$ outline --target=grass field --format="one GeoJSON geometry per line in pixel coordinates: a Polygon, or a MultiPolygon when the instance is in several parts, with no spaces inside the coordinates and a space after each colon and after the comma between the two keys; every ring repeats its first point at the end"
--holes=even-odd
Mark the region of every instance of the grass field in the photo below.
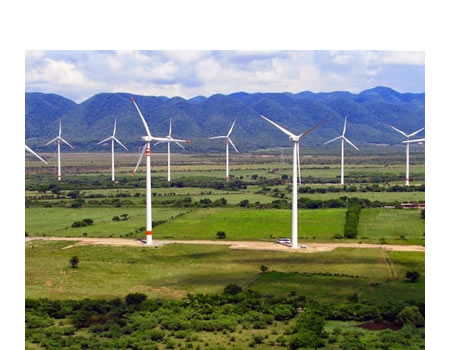
{"type": "Polygon", "coordinates": [[[420,219],[420,210],[409,209],[407,210],[383,209],[362,209],[360,216],[360,220],[358,228],[359,235],[360,237],[383,238],[395,238],[404,235],[408,238],[424,238],[425,226],[425,220],[420,219]]]}
{"type": "MultiPolygon", "coordinates": [[[[289,237],[291,229],[291,211],[275,209],[262,210],[252,209],[232,209],[217,208],[213,209],[201,209],[154,228],[155,235],[161,238],[192,239],[214,239],[217,231],[226,231],[226,238],[232,240],[268,240],[280,237],[289,237]]],[[[324,209],[320,210],[299,210],[299,237],[314,237],[328,239],[332,238],[334,234],[342,232],[345,221],[345,209],[324,209]]]]}
{"type": "MultiPolygon", "coordinates": [[[[141,208],[82,208],[78,209],[66,208],[27,208],[25,229],[30,236],[82,236],[84,232],[91,237],[120,237],[141,227],[145,226],[145,209],[141,208]],[[73,222],[82,220],[88,217],[94,221],[94,225],[75,228],[70,227],[73,222]],[[112,218],[125,213],[129,215],[129,219],[125,221],[113,221],[112,218]]],[[[177,215],[188,212],[188,209],[174,208],[153,208],[154,220],[169,220],[177,215]]],[[[140,235],[133,235],[134,238],[140,235]]]]}
{"type": "MultiPolygon", "coordinates": [[[[352,293],[358,293],[363,300],[382,301],[386,298],[386,288],[390,288],[389,296],[396,300],[421,299],[424,295],[424,282],[413,285],[403,281],[403,276],[398,276],[397,280],[391,278],[384,251],[380,249],[337,249],[331,252],[308,254],[293,254],[282,252],[272,252],[232,250],[223,246],[177,245],[168,245],[157,249],[129,247],[89,246],[75,246],[62,250],[74,242],[62,242],[34,241],[26,244],[26,297],[73,298],[108,298],[125,295],[134,292],[141,292],[153,297],[172,298],[198,292],[205,293],[220,292],[227,283],[236,283],[244,286],[257,279],[250,287],[265,294],[285,295],[292,290],[311,298],[325,301],[342,300],[352,293]],[[315,275],[307,277],[299,273],[333,273],[353,275],[360,278],[315,275]],[[75,255],[80,259],[79,267],[75,269],[70,268],[68,260],[75,255]],[[258,267],[263,264],[273,271],[261,276],[258,267]]],[[[395,269],[402,273],[414,265],[423,273],[424,254],[397,252],[391,256],[395,269]]]]}

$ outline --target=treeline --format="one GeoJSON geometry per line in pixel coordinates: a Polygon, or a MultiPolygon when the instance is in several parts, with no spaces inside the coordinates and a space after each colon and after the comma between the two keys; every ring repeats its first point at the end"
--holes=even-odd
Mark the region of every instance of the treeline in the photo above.
{"type": "Polygon", "coordinates": [[[349,203],[348,208],[346,214],[346,221],[344,227],[344,237],[349,239],[356,238],[358,233],[358,227],[360,214],[361,210],[361,205],[357,202],[353,201],[349,203]]]}
{"type": "MultiPolygon", "coordinates": [[[[147,299],[146,295],[136,293],[127,295],[124,299],[100,300],[67,300],[25,299],[25,337],[26,341],[48,349],[158,349],[162,346],[167,349],[182,348],[201,349],[209,347],[208,339],[219,331],[227,341],[228,346],[222,348],[243,347],[254,347],[258,344],[286,347],[290,349],[323,347],[328,344],[343,345],[349,339],[355,339],[351,333],[342,338],[336,329],[330,333],[324,330],[324,322],[330,320],[366,322],[383,320],[397,323],[404,328],[394,334],[390,330],[380,332],[375,344],[382,348],[413,347],[423,342],[424,332],[414,327],[423,326],[424,314],[424,304],[412,302],[404,303],[389,303],[378,305],[358,302],[357,297],[348,298],[353,302],[329,303],[319,303],[292,292],[287,296],[262,295],[251,290],[243,291],[238,285],[228,285],[222,294],[190,294],[179,300],[147,299]],[[253,333],[250,339],[236,344],[238,335],[243,332],[261,329],[272,329],[271,333],[264,337],[253,333]],[[291,327],[286,322],[294,319],[291,327]]],[[[365,348],[360,337],[355,337],[361,342],[360,346],[351,348],[365,348]]]]}

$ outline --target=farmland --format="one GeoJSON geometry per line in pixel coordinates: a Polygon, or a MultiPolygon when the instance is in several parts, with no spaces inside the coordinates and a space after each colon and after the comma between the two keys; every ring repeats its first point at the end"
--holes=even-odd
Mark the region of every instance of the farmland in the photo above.
{"type": "MultiPolygon", "coordinates": [[[[299,310],[303,307],[325,318],[321,341],[324,349],[343,348],[352,337],[362,344],[407,344],[410,349],[423,343],[423,328],[411,331],[406,327],[400,331],[384,330],[380,339],[358,325],[365,321],[397,322],[397,315],[406,307],[418,306],[423,312],[425,288],[424,252],[391,251],[381,248],[339,248],[329,251],[290,253],[284,251],[240,250],[217,244],[166,244],[156,248],[141,246],[135,240],[145,238],[145,185],[142,173],[135,177],[129,176],[136,160],[136,154],[117,154],[116,183],[109,181],[109,154],[65,154],[62,182],[55,182],[53,155],[49,156],[52,166],[46,168],[32,161],[27,162],[25,202],[26,234],[32,237],[83,237],[120,238],[134,240],[135,246],[80,245],[73,241],[31,240],[25,244],[25,291],[27,302],[26,348],[81,348],[83,342],[91,347],[168,349],[179,348],[242,349],[252,347],[260,349],[285,349],[293,340],[293,331],[303,317],[299,310]],[[128,304],[127,298],[134,294],[146,299],[140,306],[128,304]],[[224,288],[231,285],[244,290],[236,295],[227,295],[224,288]],[[406,280],[406,274],[412,271],[419,274],[415,283],[406,280]],[[79,260],[78,268],[72,268],[68,261],[75,255],[79,260]],[[145,330],[137,324],[155,319],[145,330]],[[49,310],[58,309],[62,305],[58,318],[49,310]],[[90,224],[78,226],[85,220],[90,224]]],[[[152,165],[153,236],[155,240],[189,240],[273,242],[279,237],[290,237],[291,223],[290,161],[281,164],[279,155],[257,154],[231,157],[231,182],[224,183],[223,157],[174,154],[171,185],[166,181],[165,155],[157,154],[152,165]],[[220,240],[215,235],[222,230],[227,236],[220,240]]],[[[403,202],[423,202],[425,198],[424,167],[419,160],[412,165],[413,187],[402,187],[404,168],[401,154],[387,154],[382,157],[367,156],[349,159],[346,170],[346,187],[337,184],[340,171],[336,157],[313,156],[305,157],[302,172],[303,185],[299,189],[299,241],[306,244],[334,242],[421,245],[425,243],[425,224],[419,209],[400,209],[403,202]],[[356,239],[343,238],[347,208],[349,202],[357,202],[362,206],[356,239]]]]}

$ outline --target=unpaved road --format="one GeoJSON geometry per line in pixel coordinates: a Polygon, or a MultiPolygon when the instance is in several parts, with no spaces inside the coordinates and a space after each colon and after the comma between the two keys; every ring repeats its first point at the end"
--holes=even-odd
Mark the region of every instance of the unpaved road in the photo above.
{"type": "MultiPolygon", "coordinates": [[[[153,240],[153,245],[150,247],[159,247],[168,244],[194,244],[217,245],[226,245],[233,249],[265,250],[272,251],[284,251],[294,253],[298,252],[305,253],[309,253],[331,251],[337,248],[382,248],[386,250],[397,251],[412,251],[425,252],[425,247],[418,245],[390,245],[370,244],[348,243],[307,243],[305,248],[291,249],[290,247],[273,242],[251,241],[232,241],[210,240],[153,240]]],[[[142,241],[136,240],[117,238],[98,238],[76,237],[27,237],[24,241],[29,242],[38,240],[55,241],[72,241],[75,243],[64,248],[65,250],[76,245],[101,245],[126,246],[147,247],[142,241]]]]}

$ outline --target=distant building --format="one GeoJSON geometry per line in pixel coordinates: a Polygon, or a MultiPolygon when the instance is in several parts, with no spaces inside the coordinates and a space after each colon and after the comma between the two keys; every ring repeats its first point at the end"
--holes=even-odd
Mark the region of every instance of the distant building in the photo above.
{"type": "Polygon", "coordinates": [[[401,203],[402,208],[405,209],[425,209],[425,203],[401,203]]]}

